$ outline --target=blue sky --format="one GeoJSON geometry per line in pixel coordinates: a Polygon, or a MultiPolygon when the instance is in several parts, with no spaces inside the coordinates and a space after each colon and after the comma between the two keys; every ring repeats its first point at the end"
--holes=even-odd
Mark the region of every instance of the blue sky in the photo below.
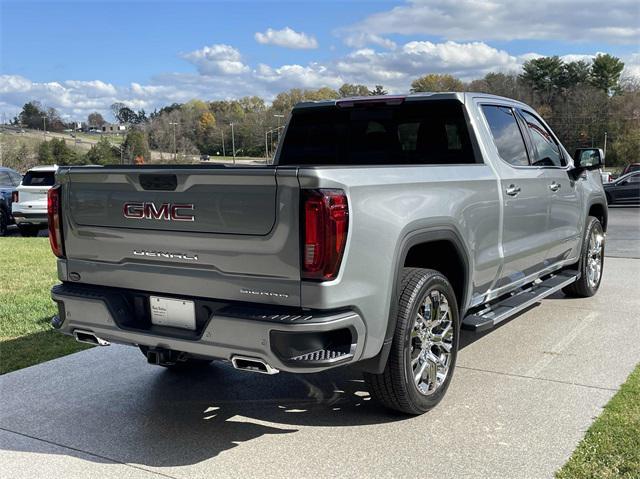
{"type": "Polygon", "coordinates": [[[628,64],[627,75],[638,75],[640,15],[637,1],[551,0],[528,1],[418,0],[391,2],[267,2],[172,2],[164,1],[110,2],[84,1],[62,2],[0,1],[0,111],[11,114],[29,99],[37,99],[71,117],[85,117],[90,110],[106,111],[113,101],[123,101],[133,107],[151,110],[164,104],[196,97],[207,100],[257,94],[271,99],[277,92],[290,88],[338,87],[344,81],[383,85],[392,91],[405,91],[413,78],[429,72],[451,73],[466,80],[483,76],[488,71],[517,71],[524,60],[541,55],[556,55],[588,59],[600,51],[618,55],[628,64]]]}

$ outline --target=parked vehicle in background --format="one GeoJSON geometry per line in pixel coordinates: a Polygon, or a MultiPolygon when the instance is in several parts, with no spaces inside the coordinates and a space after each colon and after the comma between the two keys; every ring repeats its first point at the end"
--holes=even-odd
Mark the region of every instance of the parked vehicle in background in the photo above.
{"type": "Polygon", "coordinates": [[[636,204],[640,203],[640,170],[623,175],[611,183],[604,184],[604,189],[606,196],[608,205],[619,204],[636,204]]]}
{"type": "Polygon", "coordinates": [[[12,210],[13,216],[20,232],[24,236],[36,236],[40,230],[46,228],[48,223],[47,210],[47,192],[55,184],[55,174],[58,168],[55,164],[51,166],[41,166],[30,169],[24,176],[14,195],[12,206],[12,210]]]}
{"type": "Polygon", "coordinates": [[[0,167],[0,236],[4,236],[7,232],[8,226],[14,223],[11,206],[16,189],[22,180],[22,176],[15,170],[5,167],[0,167]]]}
{"type": "Polygon", "coordinates": [[[601,173],[601,177],[603,184],[611,182],[613,180],[612,173],[607,171],[602,170],[601,173]]]}
{"type": "Polygon", "coordinates": [[[640,163],[632,163],[625,166],[625,167],[620,175],[620,177],[621,177],[629,173],[636,171],[640,171],[640,163]]]}
{"type": "Polygon", "coordinates": [[[601,149],[582,149],[572,158],[538,114],[528,105],[501,97],[470,93],[428,93],[403,96],[365,97],[297,104],[271,166],[204,165],[166,166],[61,167],[56,186],[49,191],[49,236],[61,283],[51,290],[59,311],[51,325],[80,341],[103,346],[113,342],[139,346],[148,362],[177,370],[218,359],[230,361],[236,369],[266,374],[315,372],[349,364],[361,369],[373,395],[387,407],[417,415],[435,406],[444,397],[455,367],[461,328],[484,332],[556,291],[579,297],[593,296],[600,286],[608,211],[599,172],[604,156],[601,149]]]}

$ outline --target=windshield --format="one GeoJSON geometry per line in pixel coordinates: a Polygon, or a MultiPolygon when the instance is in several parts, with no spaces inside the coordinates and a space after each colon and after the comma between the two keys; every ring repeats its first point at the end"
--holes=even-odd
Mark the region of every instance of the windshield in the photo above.
{"type": "Polygon", "coordinates": [[[278,164],[283,165],[336,165],[417,164],[453,164],[474,163],[475,159],[462,107],[458,101],[433,100],[421,102],[405,102],[399,105],[375,104],[364,104],[341,108],[336,106],[301,109],[294,112],[286,133],[278,164]]]}

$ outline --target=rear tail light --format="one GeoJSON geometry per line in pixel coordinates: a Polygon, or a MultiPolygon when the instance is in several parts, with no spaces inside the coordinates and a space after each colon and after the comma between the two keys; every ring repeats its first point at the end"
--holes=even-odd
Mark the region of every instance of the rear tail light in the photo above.
{"type": "Polygon", "coordinates": [[[338,273],[345,248],[348,230],[348,204],[346,195],[342,190],[332,189],[302,190],[302,211],[304,230],[302,242],[302,278],[323,281],[334,280],[338,273]]]}
{"type": "Polygon", "coordinates": [[[64,257],[61,216],[61,185],[55,185],[48,190],[47,197],[48,229],[51,248],[53,252],[57,257],[62,258],[64,257]]]}
{"type": "Polygon", "coordinates": [[[12,194],[12,203],[18,203],[19,201],[19,192],[17,191],[13,191],[12,194]]]}

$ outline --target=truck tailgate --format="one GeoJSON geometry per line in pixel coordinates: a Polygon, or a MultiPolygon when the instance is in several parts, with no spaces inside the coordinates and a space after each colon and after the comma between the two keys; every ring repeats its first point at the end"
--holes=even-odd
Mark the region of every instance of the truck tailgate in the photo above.
{"type": "Polygon", "coordinates": [[[295,169],[278,170],[274,167],[202,168],[160,168],[115,167],[111,168],[70,168],[58,176],[65,187],[63,198],[63,225],[68,274],[71,280],[79,275],[81,282],[171,294],[298,306],[300,301],[300,279],[298,225],[298,200],[299,190],[295,169]]]}

